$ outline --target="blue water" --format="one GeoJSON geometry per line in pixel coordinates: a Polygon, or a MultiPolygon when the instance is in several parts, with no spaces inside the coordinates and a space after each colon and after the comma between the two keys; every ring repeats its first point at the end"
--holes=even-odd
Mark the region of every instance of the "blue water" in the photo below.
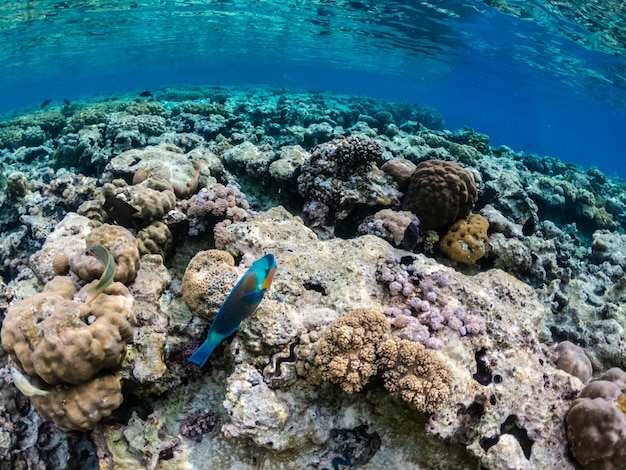
{"type": "Polygon", "coordinates": [[[469,126],[490,136],[492,146],[507,145],[514,150],[552,156],[626,177],[622,136],[626,125],[626,72],[622,25],[626,22],[619,3],[607,3],[604,9],[584,2],[498,1],[342,1],[338,0],[120,1],[107,2],[16,1],[0,3],[0,114],[36,107],[44,100],[62,101],[165,86],[262,84],[355,94],[432,106],[442,113],[447,129],[469,126]]]}

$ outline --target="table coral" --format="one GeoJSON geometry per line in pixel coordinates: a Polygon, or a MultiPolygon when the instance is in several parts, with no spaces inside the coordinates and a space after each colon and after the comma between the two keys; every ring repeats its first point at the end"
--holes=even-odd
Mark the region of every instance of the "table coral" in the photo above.
{"type": "Polygon", "coordinates": [[[227,252],[219,250],[209,250],[199,252],[192,258],[187,267],[182,282],[182,294],[185,302],[193,314],[202,318],[208,322],[212,321],[217,311],[239,278],[238,270],[234,266],[235,262],[232,256],[227,252]]]}
{"type": "Polygon", "coordinates": [[[623,383],[619,384],[609,380],[598,380],[590,383],[582,390],[578,398],[573,401],[570,409],[566,416],[567,434],[572,454],[584,470],[623,470],[626,460],[626,391],[623,383]]]}
{"type": "Polygon", "coordinates": [[[377,364],[382,373],[385,388],[394,396],[401,398],[419,411],[430,413],[437,411],[445,405],[448,399],[451,379],[450,371],[443,360],[420,344],[395,337],[391,337],[378,345],[376,349],[378,357],[377,364]]]}
{"type": "Polygon", "coordinates": [[[468,216],[477,201],[478,195],[477,188],[471,173],[454,162],[438,160],[429,160],[419,164],[412,175],[402,208],[416,214],[420,220],[421,227],[426,230],[443,230],[459,219],[468,216]]]}
{"type": "Polygon", "coordinates": [[[477,260],[485,256],[489,242],[487,231],[489,227],[489,223],[483,216],[476,214],[471,214],[466,218],[456,221],[442,238],[440,242],[440,250],[454,263],[460,263],[470,265],[475,264],[477,260]]]}
{"type": "Polygon", "coordinates": [[[390,328],[384,315],[378,312],[365,309],[358,309],[337,320],[325,331],[319,343],[315,360],[320,369],[323,379],[340,385],[346,393],[353,393],[361,390],[377,372],[376,357],[376,345],[390,328]]]}

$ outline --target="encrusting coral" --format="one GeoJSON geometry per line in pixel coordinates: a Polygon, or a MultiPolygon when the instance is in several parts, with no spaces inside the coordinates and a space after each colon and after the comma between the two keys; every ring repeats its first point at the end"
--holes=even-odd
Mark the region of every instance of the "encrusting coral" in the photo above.
{"type": "Polygon", "coordinates": [[[487,232],[489,227],[489,223],[483,216],[476,214],[471,214],[467,217],[456,221],[442,238],[440,242],[440,250],[454,263],[460,263],[470,265],[475,264],[477,260],[485,256],[489,242],[487,232]]]}
{"type": "Polygon", "coordinates": [[[454,162],[439,160],[429,160],[419,164],[411,177],[408,189],[404,199],[402,208],[416,214],[420,221],[421,228],[425,230],[443,230],[459,219],[469,215],[477,200],[478,196],[477,188],[471,173],[454,162]]]}
{"type": "Polygon", "coordinates": [[[340,385],[346,393],[353,393],[361,390],[377,372],[376,345],[390,329],[384,314],[375,311],[364,309],[357,309],[332,323],[325,331],[317,347],[317,353],[315,361],[319,368],[323,379],[340,385]]]}

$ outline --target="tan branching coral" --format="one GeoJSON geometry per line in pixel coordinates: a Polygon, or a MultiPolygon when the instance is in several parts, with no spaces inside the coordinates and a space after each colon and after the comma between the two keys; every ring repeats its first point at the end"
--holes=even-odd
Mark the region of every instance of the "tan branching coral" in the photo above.
{"type": "Polygon", "coordinates": [[[192,258],[187,267],[182,282],[182,294],[185,301],[192,313],[211,323],[217,311],[239,278],[239,274],[234,265],[234,258],[227,252],[219,250],[206,250],[198,253],[192,258]]]}
{"type": "Polygon", "coordinates": [[[323,379],[340,385],[346,393],[353,393],[361,390],[377,372],[376,345],[390,329],[385,316],[380,312],[364,309],[356,309],[333,323],[326,330],[318,344],[315,361],[320,370],[323,379]]]}
{"type": "Polygon", "coordinates": [[[8,309],[1,333],[2,345],[17,365],[31,377],[39,377],[48,384],[54,385],[62,383],[81,384],[103,369],[118,367],[126,352],[126,345],[132,338],[132,327],[135,321],[133,314],[133,297],[122,283],[114,283],[98,296],[92,305],[71,300],[75,290],[69,277],[57,277],[47,284],[43,292],[17,302],[8,309]]]}
{"type": "Polygon", "coordinates": [[[416,214],[420,221],[420,227],[425,230],[443,230],[459,219],[468,216],[477,201],[478,194],[475,182],[471,173],[454,162],[438,160],[431,160],[420,163],[411,177],[407,193],[403,203],[403,209],[408,210],[416,214]]]}
{"type": "Polygon", "coordinates": [[[95,377],[79,385],[69,385],[65,384],[57,386],[50,390],[46,396],[34,396],[30,398],[39,413],[44,419],[52,421],[62,429],[83,431],[93,429],[101,419],[108,416],[121,405],[123,399],[119,377],[109,374],[95,377]]]}
{"type": "MultiPolygon", "coordinates": [[[[115,225],[103,224],[89,233],[86,238],[86,247],[100,244],[106,247],[114,257],[116,265],[114,280],[127,284],[135,279],[139,266],[139,254],[137,240],[128,230],[120,226],[115,225]]],[[[83,280],[88,281],[99,278],[102,274],[104,267],[96,258],[85,253],[81,253],[69,259],[71,270],[83,280]]]]}
{"type": "Polygon", "coordinates": [[[434,352],[427,349],[419,343],[406,340],[393,336],[380,343],[377,348],[378,360],[377,364],[382,373],[385,388],[393,395],[404,400],[419,411],[429,413],[436,412],[445,405],[450,393],[451,373],[448,367],[434,352]]]}
{"type": "Polygon", "coordinates": [[[460,263],[470,265],[475,264],[477,260],[485,256],[489,241],[488,234],[489,222],[483,216],[476,214],[471,214],[466,218],[459,220],[452,225],[449,230],[440,242],[440,250],[454,263],[460,263]]]}

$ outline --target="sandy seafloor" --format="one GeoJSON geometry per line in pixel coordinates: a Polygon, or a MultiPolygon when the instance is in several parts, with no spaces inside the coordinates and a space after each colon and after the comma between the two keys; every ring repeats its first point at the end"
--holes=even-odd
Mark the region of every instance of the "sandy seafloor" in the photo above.
{"type": "Polygon", "coordinates": [[[10,323],[23,331],[9,342],[31,341],[24,351],[0,352],[0,468],[7,468],[232,468],[575,469],[566,434],[565,416],[592,372],[595,379],[611,368],[626,368],[625,332],[626,206],[625,182],[562,161],[489,146],[489,137],[467,129],[448,131],[437,112],[423,107],[348,96],[268,88],[198,88],[164,90],[56,104],[0,121],[0,284],[2,316],[10,309],[34,310],[40,334],[91,327],[110,313],[85,303],[85,291],[64,293],[53,280],[43,298],[34,296],[56,275],[78,288],[99,277],[103,268],[83,253],[96,240],[114,250],[122,284],[100,296],[113,302],[98,308],[124,316],[132,331],[112,333],[109,340],[122,348],[114,366],[94,364],[95,335],[88,346],[72,345],[69,338],[47,356],[40,335],[26,332],[27,319],[10,323]],[[420,233],[413,252],[402,243],[404,231],[415,216],[402,210],[413,165],[428,160],[456,161],[471,173],[477,187],[477,201],[471,210],[489,224],[482,238],[472,231],[463,243],[477,243],[480,254],[475,264],[454,263],[438,244],[448,229],[420,233]],[[210,317],[248,265],[265,253],[275,253],[279,270],[257,313],[243,322],[237,334],[218,347],[202,371],[185,360],[205,337],[210,317]],[[381,365],[382,345],[392,335],[420,345],[425,363],[399,373],[418,385],[413,403],[401,390],[413,387],[387,374],[401,365],[381,365]],[[88,356],[96,377],[108,376],[121,390],[124,402],[114,411],[84,377],[70,384],[58,374],[88,356]],[[101,204],[114,195],[139,208],[140,222],[127,230],[108,220],[101,204]],[[16,389],[9,369],[17,360],[32,382],[50,393],[31,401],[16,389]],[[66,295],[59,305],[80,305],[79,324],[68,321],[46,329],[41,322],[63,310],[45,302],[66,295]],[[385,319],[381,334],[338,319],[373,312],[385,319]],[[578,350],[558,365],[557,343],[567,340],[584,348],[588,362],[578,350]],[[333,352],[348,365],[345,377],[322,357],[333,352]],[[338,158],[342,138],[351,136],[349,158],[338,158]],[[189,261],[198,253],[217,248],[235,257],[209,252],[195,264],[189,261]],[[56,420],[59,427],[42,418],[32,403],[56,420]],[[405,158],[394,173],[387,162],[405,158]],[[68,402],[81,404],[70,412],[68,402]],[[432,384],[443,382],[445,393],[432,384]]]}

